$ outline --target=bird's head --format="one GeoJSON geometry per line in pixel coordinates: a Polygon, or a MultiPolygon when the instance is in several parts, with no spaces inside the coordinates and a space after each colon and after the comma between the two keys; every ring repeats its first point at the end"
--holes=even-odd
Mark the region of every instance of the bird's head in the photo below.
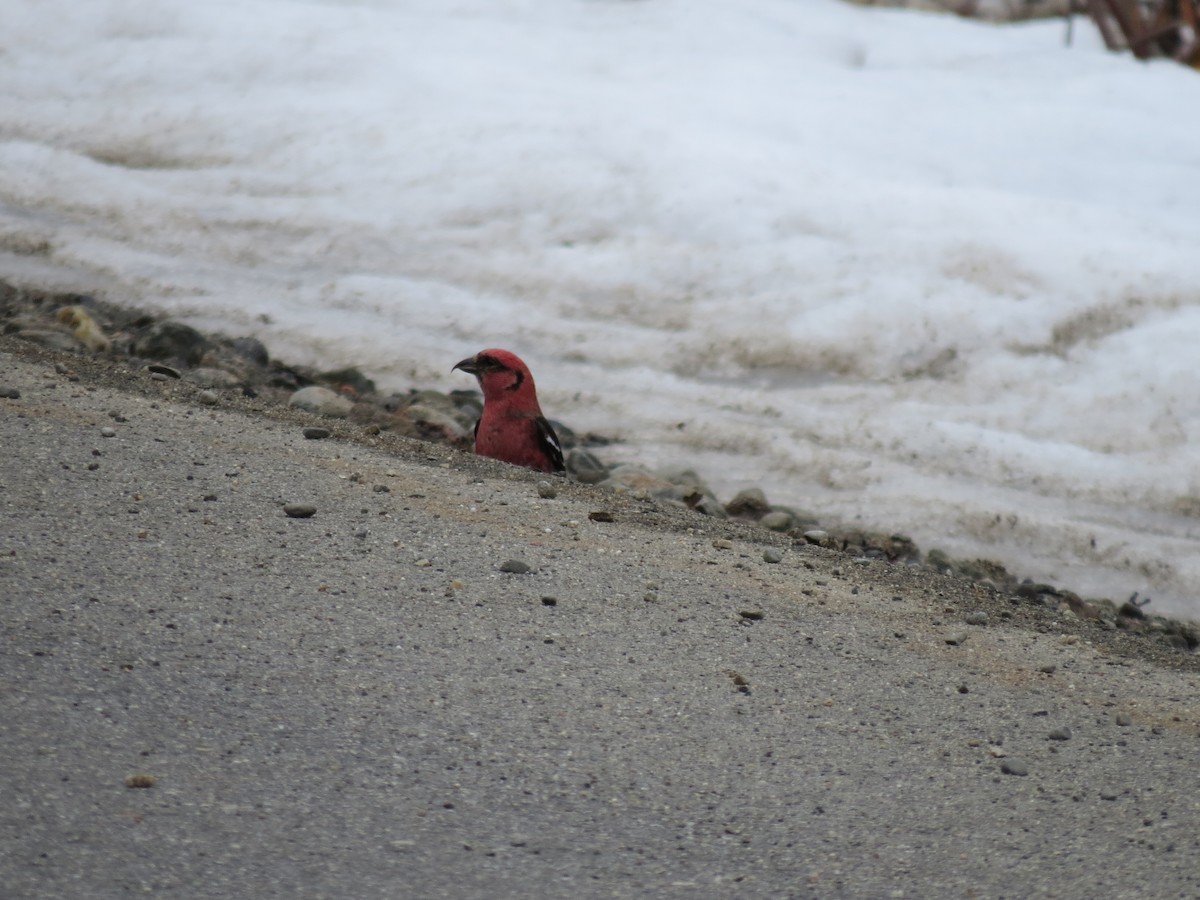
{"type": "Polygon", "coordinates": [[[485,401],[491,398],[498,398],[505,395],[522,395],[535,396],[533,378],[528,368],[520,358],[511,352],[503,349],[487,349],[457,363],[452,370],[461,370],[476,377],[484,394],[485,401]]]}

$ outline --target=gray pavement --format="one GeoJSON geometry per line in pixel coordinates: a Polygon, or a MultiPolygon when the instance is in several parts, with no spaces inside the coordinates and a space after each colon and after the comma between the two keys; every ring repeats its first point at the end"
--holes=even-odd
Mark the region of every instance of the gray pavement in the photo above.
{"type": "Polygon", "coordinates": [[[774,535],[561,482],[555,499],[538,498],[535,475],[432,445],[358,436],[343,422],[329,441],[304,440],[297,417],[259,415],[233,396],[204,407],[189,386],[82,360],[54,371],[53,357],[0,338],[0,385],[21,391],[0,405],[0,737],[0,896],[7,898],[225,897],[368,898],[635,897],[1188,898],[1200,897],[1200,681],[1194,657],[1144,658],[1066,616],[1021,608],[975,584],[785,543],[774,535]],[[287,518],[282,506],[313,503],[313,518],[287,518]],[[500,572],[509,558],[531,565],[529,575],[500,572]],[[763,561],[764,546],[785,548],[781,564],[763,561]],[[964,624],[978,610],[987,625],[964,624]]]}

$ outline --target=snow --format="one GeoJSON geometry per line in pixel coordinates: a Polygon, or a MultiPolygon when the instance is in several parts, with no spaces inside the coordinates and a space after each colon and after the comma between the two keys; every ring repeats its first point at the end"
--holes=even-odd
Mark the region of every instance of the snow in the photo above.
{"type": "Polygon", "coordinates": [[[1068,48],[1062,21],[1003,26],[819,0],[334,0],[45,1],[4,4],[0,66],[0,274],[73,277],[115,299],[159,308],[203,326],[260,336],[278,356],[329,366],[357,363],[390,388],[469,386],[449,366],[485,346],[509,346],[533,366],[546,412],[572,426],[624,437],[609,458],[692,464],[726,499],[743,486],[761,485],[772,500],[911,535],[921,547],[998,560],[1020,575],[1119,600],[1138,590],[1156,610],[1200,618],[1200,412],[1195,345],[1200,329],[1199,78],[1185,67],[1106,53],[1090,22],[1079,20],[1068,48]]]}

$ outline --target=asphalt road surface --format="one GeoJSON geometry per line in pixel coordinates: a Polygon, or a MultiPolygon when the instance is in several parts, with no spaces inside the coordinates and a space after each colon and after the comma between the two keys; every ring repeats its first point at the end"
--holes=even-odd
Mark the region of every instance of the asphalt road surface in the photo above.
{"type": "Polygon", "coordinates": [[[969,582],[791,544],[777,535],[556,480],[557,497],[539,497],[536,475],[429,444],[352,436],[343,424],[329,440],[304,440],[300,417],[249,415],[229,396],[205,407],[186,383],[160,383],[111,363],[63,366],[10,340],[0,343],[0,387],[20,392],[0,405],[0,896],[7,898],[316,898],[755,897],[1196,898],[1200,893],[1200,679],[1194,655],[1149,656],[1067,613],[1030,609],[969,582]],[[311,504],[311,518],[289,518],[285,504],[311,504]],[[513,559],[530,572],[501,571],[513,559]]]}

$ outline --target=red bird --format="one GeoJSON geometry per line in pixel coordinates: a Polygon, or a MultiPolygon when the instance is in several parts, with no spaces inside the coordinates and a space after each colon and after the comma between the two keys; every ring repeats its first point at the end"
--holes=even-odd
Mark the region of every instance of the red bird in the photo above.
{"type": "Polygon", "coordinates": [[[565,470],[561,445],[553,429],[541,412],[532,375],[523,361],[513,353],[502,349],[486,349],[452,367],[476,376],[484,396],[484,408],[475,428],[475,454],[546,472],[561,472],[565,470]]]}

